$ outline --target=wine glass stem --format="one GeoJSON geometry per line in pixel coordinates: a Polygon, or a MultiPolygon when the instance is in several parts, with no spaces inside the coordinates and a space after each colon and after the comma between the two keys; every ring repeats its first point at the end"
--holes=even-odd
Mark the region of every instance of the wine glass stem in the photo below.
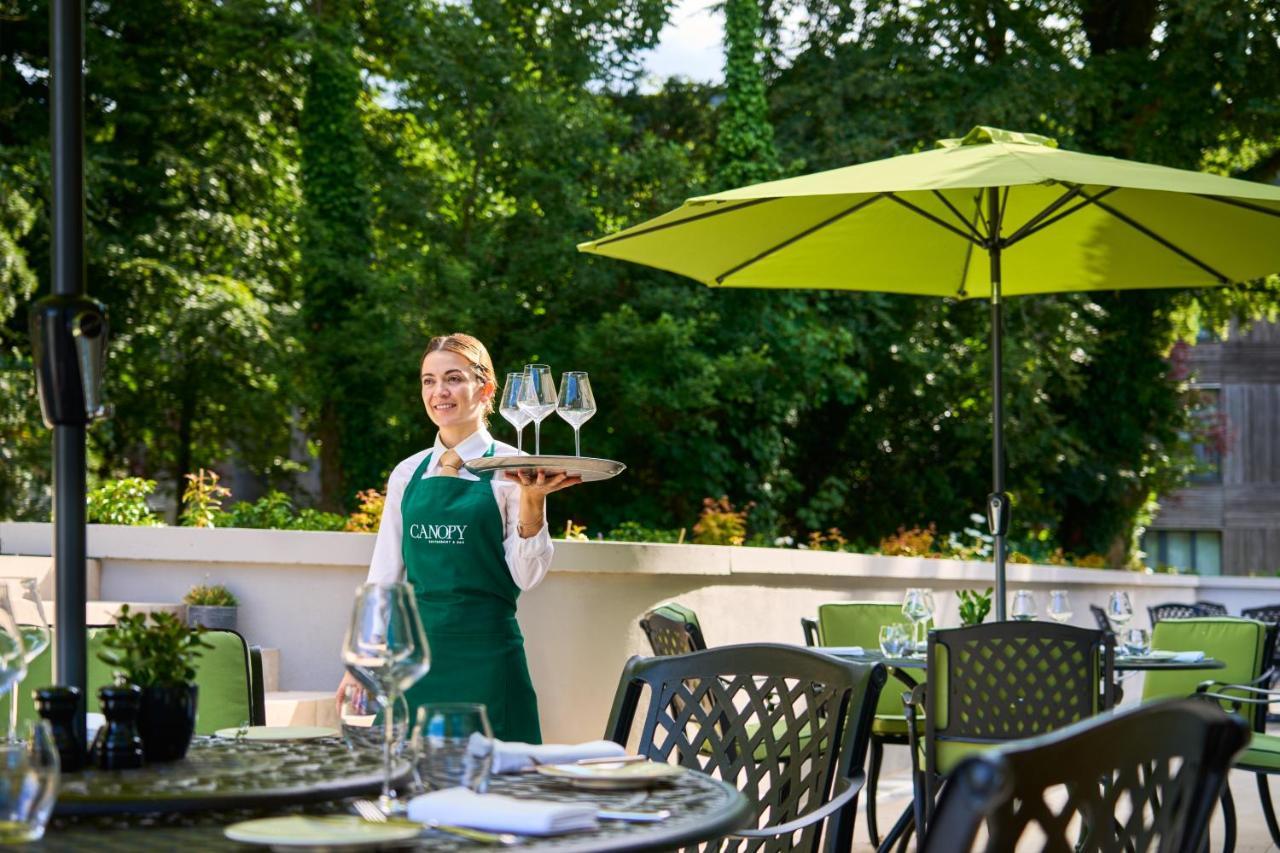
{"type": "Polygon", "coordinates": [[[519,453],[522,453],[522,445],[523,425],[517,428],[517,449],[519,453]]]}
{"type": "Polygon", "coordinates": [[[391,789],[392,757],[394,738],[394,718],[395,696],[388,693],[383,704],[383,727],[384,731],[383,754],[383,779],[381,800],[380,804],[387,812],[393,801],[393,795],[391,789]]]}
{"type": "Polygon", "coordinates": [[[540,430],[541,420],[535,420],[535,455],[540,455],[540,430]]]}
{"type": "Polygon", "coordinates": [[[580,438],[579,427],[575,426],[574,430],[575,438],[575,456],[579,457],[581,456],[580,447],[580,438]]]}
{"type": "Polygon", "coordinates": [[[18,717],[18,698],[20,694],[19,688],[23,679],[18,679],[15,683],[10,695],[10,712],[8,734],[8,738],[11,743],[17,741],[18,717]]]}

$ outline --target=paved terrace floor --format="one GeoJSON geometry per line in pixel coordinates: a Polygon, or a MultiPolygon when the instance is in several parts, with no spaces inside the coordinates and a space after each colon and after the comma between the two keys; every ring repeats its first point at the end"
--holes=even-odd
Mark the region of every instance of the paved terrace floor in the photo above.
{"type": "MultiPolygon", "coordinates": [[[[1237,817],[1237,839],[1236,852],[1241,853],[1264,853],[1278,850],[1271,842],[1261,810],[1254,774],[1234,770],[1231,775],[1231,786],[1236,805],[1237,817]]],[[[879,790],[879,827],[882,833],[889,829],[902,811],[912,800],[909,772],[895,772],[882,775],[879,790]]],[[[862,853],[873,850],[868,837],[863,804],[860,799],[853,850],[862,853]]],[[[1219,808],[1211,827],[1210,852],[1223,850],[1221,812],[1219,808]]],[[[1272,800],[1280,799],[1280,776],[1271,779],[1272,800]]],[[[1041,846],[1033,843],[1019,846],[1020,853],[1024,848],[1029,852],[1041,846]]],[[[916,850],[914,840],[909,849],[916,850]]]]}

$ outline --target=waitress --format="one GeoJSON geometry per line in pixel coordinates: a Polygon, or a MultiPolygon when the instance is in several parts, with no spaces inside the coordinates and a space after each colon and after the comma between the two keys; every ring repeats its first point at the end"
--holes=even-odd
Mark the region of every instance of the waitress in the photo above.
{"type": "MultiPolygon", "coordinates": [[[[439,428],[433,446],[400,462],[390,474],[383,513],[367,581],[384,583],[407,580],[414,588],[431,652],[430,672],[407,692],[411,721],[420,705],[433,702],[483,702],[496,738],[512,741],[541,743],[537,705],[515,612],[518,594],[537,585],[546,574],[554,552],[544,513],[546,495],[582,481],[578,477],[530,472],[473,475],[462,463],[480,457],[517,455],[516,448],[494,440],[485,427],[497,389],[492,361],[483,343],[469,335],[456,333],[431,339],[420,363],[421,397],[429,419],[439,428]]],[[[339,702],[347,688],[359,685],[348,672],[338,690],[339,702]]]]}

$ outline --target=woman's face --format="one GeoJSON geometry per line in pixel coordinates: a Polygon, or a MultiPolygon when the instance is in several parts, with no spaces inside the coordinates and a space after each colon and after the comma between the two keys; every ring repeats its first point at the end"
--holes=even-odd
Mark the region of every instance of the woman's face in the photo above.
{"type": "Polygon", "coordinates": [[[477,425],[481,422],[494,389],[492,385],[478,382],[473,365],[461,355],[447,350],[438,350],[430,353],[423,359],[420,374],[422,400],[429,418],[440,428],[465,425],[477,425]]]}

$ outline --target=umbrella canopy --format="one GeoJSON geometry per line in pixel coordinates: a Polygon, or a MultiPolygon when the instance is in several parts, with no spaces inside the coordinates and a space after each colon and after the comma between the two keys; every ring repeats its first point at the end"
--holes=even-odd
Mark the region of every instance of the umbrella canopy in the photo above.
{"type": "Polygon", "coordinates": [[[944,140],[933,150],[692,198],[674,211],[608,236],[578,245],[579,250],[676,272],[712,286],[857,290],[991,300],[994,402],[993,491],[986,507],[996,539],[997,618],[1004,618],[1004,536],[1009,512],[1004,486],[1001,368],[1001,300],[1003,296],[1074,291],[1219,286],[1280,272],[1280,187],[1059,149],[1055,140],[1038,135],[977,126],[963,138],[944,140]]]}

